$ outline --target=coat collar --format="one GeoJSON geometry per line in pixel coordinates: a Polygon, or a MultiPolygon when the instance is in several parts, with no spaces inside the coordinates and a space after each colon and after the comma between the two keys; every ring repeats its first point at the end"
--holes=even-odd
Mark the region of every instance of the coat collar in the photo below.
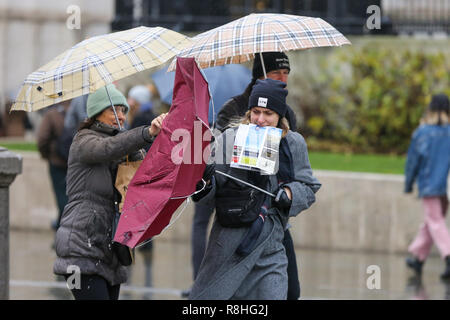
{"type": "Polygon", "coordinates": [[[119,133],[120,131],[120,130],[114,127],[108,125],[104,123],[99,121],[95,121],[90,128],[90,129],[95,131],[98,132],[104,133],[108,135],[113,136],[119,133]]]}

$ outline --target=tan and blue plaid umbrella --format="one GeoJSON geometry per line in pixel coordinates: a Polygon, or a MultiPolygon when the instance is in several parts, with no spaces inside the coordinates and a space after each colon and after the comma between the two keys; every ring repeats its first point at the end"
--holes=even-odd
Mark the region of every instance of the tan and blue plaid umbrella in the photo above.
{"type": "MultiPolygon", "coordinates": [[[[345,44],[351,44],[349,40],[328,23],[319,18],[282,14],[251,14],[200,34],[193,38],[193,44],[180,52],[177,56],[184,57],[194,57],[202,68],[217,66],[226,64],[241,63],[254,58],[255,53],[276,51],[280,52],[330,46],[341,46],[345,44]]],[[[174,60],[168,69],[172,71],[175,67],[174,60]]]]}
{"type": "Polygon", "coordinates": [[[50,105],[95,91],[99,88],[120,79],[138,72],[163,64],[180,52],[180,50],[191,44],[191,39],[179,33],[160,27],[138,27],[129,30],[97,36],[84,40],[58,56],[45,65],[29,75],[25,80],[11,110],[35,111],[50,105]]]}

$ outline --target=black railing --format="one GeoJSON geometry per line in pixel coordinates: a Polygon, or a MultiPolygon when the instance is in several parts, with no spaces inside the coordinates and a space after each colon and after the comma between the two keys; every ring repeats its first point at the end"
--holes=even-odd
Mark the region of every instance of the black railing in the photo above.
{"type": "Polygon", "coordinates": [[[443,33],[450,34],[450,0],[383,0],[383,16],[387,16],[391,22],[392,20],[393,32],[398,33],[414,34],[415,33],[443,33]]]}
{"type": "Polygon", "coordinates": [[[112,30],[122,30],[141,25],[152,26],[162,26],[176,31],[191,32],[201,32],[219,26],[248,14],[259,12],[274,12],[319,17],[324,19],[346,35],[374,33],[392,34],[400,33],[445,31],[449,35],[450,10],[449,6],[450,0],[307,0],[156,0],[142,0],[138,1],[124,0],[116,0],[116,15],[112,25],[112,30]],[[365,24],[371,13],[367,13],[367,8],[372,5],[376,5],[381,9],[380,22],[379,28],[368,30],[365,24]]]}

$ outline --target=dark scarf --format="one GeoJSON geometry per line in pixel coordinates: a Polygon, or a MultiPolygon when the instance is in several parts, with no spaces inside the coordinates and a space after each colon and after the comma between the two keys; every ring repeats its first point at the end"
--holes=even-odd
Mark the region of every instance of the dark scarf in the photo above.
{"type": "Polygon", "coordinates": [[[282,138],[280,143],[279,150],[279,167],[277,175],[278,181],[279,184],[283,184],[291,182],[294,180],[293,161],[292,155],[288,144],[286,138],[282,138]]]}

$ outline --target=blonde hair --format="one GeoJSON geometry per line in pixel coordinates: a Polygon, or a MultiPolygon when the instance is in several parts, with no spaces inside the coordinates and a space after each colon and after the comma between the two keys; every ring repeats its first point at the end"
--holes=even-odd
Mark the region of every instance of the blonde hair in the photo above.
{"type": "MultiPolygon", "coordinates": [[[[237,125],[241,124],[249,124],[251,123],[250,118],[251,120],[250,114],[251,116],[251,110],[248,110],[243,117],[237,118],[232,119],[229,127],[239,126],[237,125]]],[[[285,137],[290,129],[288,120],[284,117],[282,117],[279,122],[278,126],[277,127],[281,129],[282,129],[282,137],[285,137]]]]}
{"type": "Polygon", "coordinates": [[[420,124],[437,125],[445,125],[449,123],[449,115],[444,111],[435,111],[427,110],[424,115],[421,119],[420,124]]]}

